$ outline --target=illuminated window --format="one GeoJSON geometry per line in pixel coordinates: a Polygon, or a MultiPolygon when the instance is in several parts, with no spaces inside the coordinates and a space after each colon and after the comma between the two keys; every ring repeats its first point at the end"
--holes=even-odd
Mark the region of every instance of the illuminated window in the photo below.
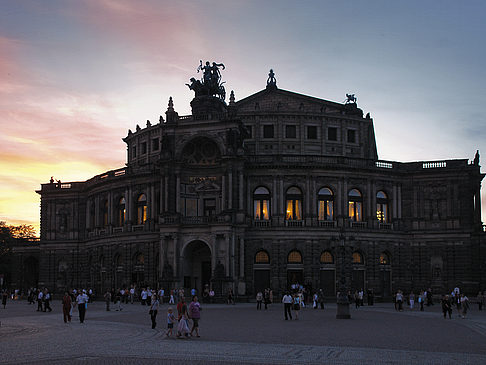
{"type": "Polygon", "coordinates": [[[293,250],[295,251],[291,251],[288,256],[288,263],[302,263],[302,257],[299,251],[293,250]]]}
{"type": "Polygon", "coordinates": [[[382,265],[389,265],[390,263],[390,259],[388,254],[383,252],[383,254],[382,252],[379,259],[379,263],[382,265]]]}
{"type": "Polygon", "coordinates": [[[379,222],[384,223],[388,222],[388,200],[387,196],[383,191],[379,191],[376,196],[377,202],[377,218],[379,222]]]}
{"type": "Polygon", "coordinates": [[[269,261],[269,256],[267,252],[263,250],[259,251],[258,251],[255,256],[255,263],[260,264],[268,264],[270,260],[269,261]]]}
{"type": "Polygon", "coordinates": [[[302,192],[296,187],[292,187],[287,190],[286,197],[286,220],[302,220],[302,192]]]}
{"type": "Polygon", "coordinates": [[[334,259],[332,254],[328,251],[324,251],[321,255],[320,260],[321,263],[326,264],[332,264],[334,263],[334,259]]]}
{"type": "Polygon", "coordinates": [[[270,192],[264,187],[258,187],[254,192],[253,196],[254,208],[254,219],[259,220],[269,220],[270,214],[270,204],[269,206],[270,198],[270,192]]]}
{"type": "Polygon", "coordinates": [[[117,210],[118,214],[117,215],[117,220],[118,226],[123,226],[125,222],[126,218],[126,204],[124,196],[119,199],[117,210]]]}
{"type": "Polygon", "coordinates": [[[352,260],[353,264],[363,264],[363,259],[362,255],[358,252],[354,252],[352,255],[352,260]]]}
{"type": "Polygon", "coordinates": [[[145,194],[142,194],[138,197],[137,202],[137,225],[141,225],[145,223],[147,219],[147,200],[145,194]]]}
{"type": "Polygon", "coordinates": [[[318,219],[322,221],[325,220],[333,220],[333,199],[334,201],[333,192],[328,188],[321,188],[318,193],[318,219]]]}
{"type": "Polygon", "coordinates": [[[349,214],[350,219],[357,222],[362,221],[363,217],[362,207],[362,203],[363,201],[361,193],[356,189],[352,189],[348,194],[348,198],[349,214]]]}

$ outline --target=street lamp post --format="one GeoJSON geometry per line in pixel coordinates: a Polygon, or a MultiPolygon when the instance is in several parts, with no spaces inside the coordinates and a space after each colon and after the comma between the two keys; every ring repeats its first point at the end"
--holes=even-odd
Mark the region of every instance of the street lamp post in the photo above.
{"type": "Polygon", "coordinates": [[[339,287],[339,293],[337,299],[337,310],[336,319],[350,319],[349,299],[348,298],[346,288],[346,281],[345,274],[346,276],[345,265],[345,236],[343,231],[341,231],[339,238],[341,249],[341,277],[339,287]]]}

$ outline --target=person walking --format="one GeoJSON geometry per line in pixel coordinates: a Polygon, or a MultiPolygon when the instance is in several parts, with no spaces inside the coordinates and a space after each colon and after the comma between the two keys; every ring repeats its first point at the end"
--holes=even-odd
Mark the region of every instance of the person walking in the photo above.
{"type": "Polygon", "coordinates": [[[47,288],[44,291],[44,297],[43,295],[44,301],[44,312],[48,311],[47,310],[50,312],[52,311],[52,307],[51,309],[50,305],[51,296],[47,288]]]}
{"type": "Polygon", "coordinates": [[[84,323],[86,311],[87,301],[88,303],[88,297],[86,293],[86,290],[81,290],[83,291],[79,291],[79,293],[76,299],[78,310],[80,323],[84,323]]]}
{"type": "Polygon", "coordinates": [[[420,311],[424,311],[424,297],[425,299],[424,293],[422,290],[419,295],[418,300],[420,307],[420,311]]]}
{"type": "Polygon", "coordinates": [[[175,304],[174,297],[174,290],[170,290],[170,295],[169,304],[175,304]]]}
{"type": "Polygon", "coordinates": [[[357,289],[354,294],[355,308],[358,309],[360,305],[359,295],[357,289]]]}
{"type": "Polygon", "coordinates": [[[172,335],[173,330],[173,326],[176,319],[173,313],[173,311],[172,307],[168,307],[167,312],[167,329],[166,336],[169,337],[172,335]]]}
{"type": "Polygon", "coordinates": [[[283,297],[282,302],[284,305],[284,314],[285,320],[288,320],[290,318],[291,321],[292,319],[291,308],[293,301],[292,297],[287,291],[283,297]]]}
{"type": "Polygon", "coordinates": [[[115,294],[115,311],[122,311],[123,308],[122,307],[121,303],[122,297],[122,293],[120,289],[117,289],[116,293],[115,294]]]}
{"type": "Polygon", "coordinates": [[[233,304],[233,305],[235,304],[233,296],[233,292],[232,288],[229,288],[228,291],[227,300],[227,304],[233,304]]]}
{"type": "Polygon", "coordinates": [[[43,293],[41,289],[38,290],[37,299],[37,305],[38,303],[37,311],[43,311],[43,293]]]}
{"type": "Polygon", "coordinates": [[[188,317],[187,306],[186,304],[183,296],[182,295],[179,302],[177,305],[178,314],[178,318],[179,322],[177,332],[177,337],[185,336],[186,338],[189,336],[188,317]]]}
{"type": "Polygon", "coordinates": [[[189,305],[189,309],[188,311],[189,315],[193,322],[192,329],[191,327],[190,335],[193,336],[193,332],[195,331],[196,335],[196,337],[200,337],[199,332],[199,324],[201,307],[197,296],[194,296],[192,301],[189,305]]]}
{"type": "Polygon", "coordinates": [[[157,295],[153,294],[151,298],[151,303],[149,313],[151,317],[152,326],[152,330],[156,328],[156,319],[158,311],[159,305],[159,301],[157,295]]]}
{"type": "Polygon", "coordinates": [[[324,309],[324,294],[323,289],[319,289],[318,298],[318,302],[320,306],[320,309],[324,309]]]}
{"type": "Polygon", "coordinates": [[[262,307],[263,295],[261,291],[258,291],[257,296],[256,294],[257,310],[261,310],[262,307]]]}
{"type": "Polygon", "coordinates": [[[400,311],[403,311],[403,294],[401,290],[397,290],[399,291],[396,294],[396,300],[398,309],[396,310],[400,311]]]}
{"type": "Polygon", "coordinates": [[[461,294],[460,298],[462,310],[462,318],[465,319],[467,314],[467,312],[469,308],[469,301],[468,297],[464,294],[461,294]]]}
{"type": "Polygon", "coordinates": [[[412,290],[412,292],[410,292],[409,296],[410,310],[413,310],[414,309],[415,295],[412,290]]]}
{"type": "Polygon", "coordinates": [[[71,323],[71,315],[72,301],[71,296],[70,296],[68,291],[65,291],[64,296],[62,300],[62,304],[63,316],[64,323],[71,323]]]}
{"type": "Polygon", "coordinates": [[[268,308],[268,304],[270,303],[270,289],[268,288],[264,290],[264,300],[265,310],[269,309],[268,308]]]}

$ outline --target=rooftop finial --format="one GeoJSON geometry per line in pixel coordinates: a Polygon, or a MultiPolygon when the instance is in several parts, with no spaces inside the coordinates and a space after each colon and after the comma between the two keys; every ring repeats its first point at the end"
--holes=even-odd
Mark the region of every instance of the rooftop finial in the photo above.
{"type": "Polygon", "coordinates": [[[169,98],[168,107],[167,111],[174,111],[173,104],[173,100],[171,96],[169,98]]]}
{"type": "Polygon", "coordinates": [[[270,87],[275,87],[276,89],[277,83],[276,85],[276,80],[275,75],[273,69],[270,69],[269,75],[267,81],[267,88],[270,87]]]}
{"type": "Polygon", "coordinates": [[[230,97],[229,104],[231,105],[235,104],[235,97],[234,92],[232,89],[230,93],[230,97]]]}

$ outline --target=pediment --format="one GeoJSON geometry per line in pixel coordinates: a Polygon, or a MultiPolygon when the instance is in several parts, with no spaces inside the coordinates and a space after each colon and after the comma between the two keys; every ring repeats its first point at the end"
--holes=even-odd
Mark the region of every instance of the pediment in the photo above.
{"type": "Polygon", "coordinates": [[[196,184],[195,191],[198,192],[203,192],[220,191],[220,186],[212,181],[204,181],[197,185],[196,184]]]}
{"type": "Polygon", "coordinates": [[[344,105],[326,100],[304,95],[297,93],[279,89],[265,89],[239,101],[236,104],[238,108],[238,113],[245,114],[245,113],[266,112],[299,113],[327,114],[340,113],[344,110],[344,105]]]}

